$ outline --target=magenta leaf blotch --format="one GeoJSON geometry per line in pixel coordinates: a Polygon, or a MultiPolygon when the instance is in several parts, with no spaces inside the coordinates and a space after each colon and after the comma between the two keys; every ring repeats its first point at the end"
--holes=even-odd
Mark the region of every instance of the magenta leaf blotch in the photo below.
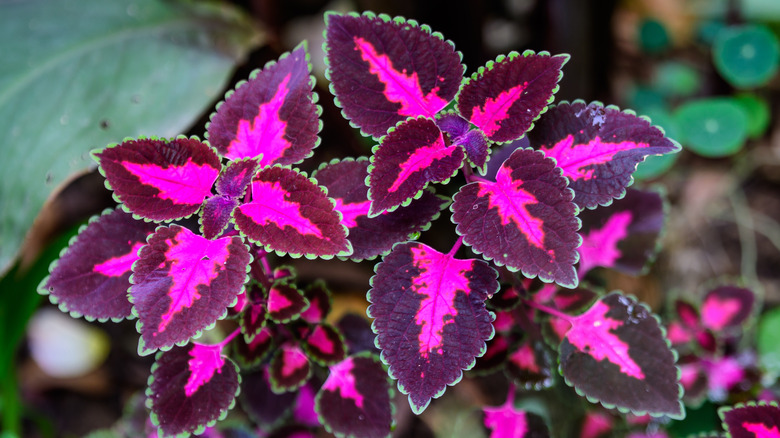
{"type": "Polygon", "coordinates": [[[51,302],[59,305],[60,309],[73,315],[81,315],[88,319],[109,320],[120,320],[131,316],[132,305],[127,298],[132,265],[138,258],[138,251],[146,242],[147,236],[154,232],[155,224],[133,219],[132,215],[119,209],[104,212],[101,216],[96,217],[83,229],[51,270],[51,275],[42,282],[38,289],[41,294],[48,294],[51,302]]]}
{"type": "Polygon", "coordinates": [[[369,189],[368,196],[371,201],[369,216],[375,216],[386,210],[393,210],[400,206],[409,204],[413,198],[418,198],[430,182],[447,182],[461,166],[465,156],[462,148],[454,145],[447,146],[441,132],[433,119],[417,118],[408,120],[398,125],[384,137],[372,156],[368,180],[369,189]]]}
{"type": "Polygon", "coordinates": [[[323,190],[302,173],[288,168],[274,166],[259,171],[255,176],[250,186],[253,200],[240,206],[234,212],[234,218],[237,228],[251,240],[263,246],[268,250],[310,257],[331,257],[335,255],[350,255],[352,248],[346,237],[348,231],[340,222],[340,216],[323,190]]]}
{"type": "Polygon", "coordinates": [[[724,428],[731,438],[780,438],[780,409],[776,402],[750,402],[746,404],[741,404],[731,407],[724,407],[719,410],[719,414],[723,422],[724,428]]]}
{"type": "Polygon", "coordinates": [[[363,354],[349,357],[340,362],[329,367],[330,373],[317,395],[315,401],[315,408],[322,422],[328,430],[338,436],[353,437],[379,438],[388,436],[392,425],[391,390],[387,375],[381,363],[374,355],[363,354]]]}
{"type": "Polygon", "coordinates": [[[395,243],[404,241],[427,229],[432,221],[436,219],[448,201],[427,190],[423,191],[420,197],[411,201],[409,205],[369,218],[370,202],[368,198],[368,188],[364,182],[368,174],[369,161],[365,159],[334,161],[320,168],[315,175],[319,183],[328,189],[328,196],[336,200],[336,208],[342,215],[342,222],[349,230],[348,238],[352,245],[354,253],[349,258],[355,260],[372,259],[379,255],[387,254],[395,243]]]}
{"type": "Polygon", "coordinates": [[[134,312],[139,317],[138,328],[141,338],[139,353],[148,354],[159,348],[167,349],[176,344],[182,344],[226,315],[228,306],[232,304],[242,289],[247,276],[247,267],[251,259],[247,248],[238,236],[226,237],[215,240],[208,240],[178,225],[159,227],[139,253],[140,258],[133,266],[131,281],[130,296],[134,306],[134,312]]]}
{"type": "Polygon", "coordinates": [[[312,330],[306,338],[303,346],[309,358],[320,364],[325,366],[334,364],[344,359],[346,355],[346,350],[342,336],[338,330],[332,326],[327,324],[317,324],[312,330]]]}
{"type": "Polygon", "coordinates": [[[704,327],[716,332],[736,329],[746,322],[752,313],[754,305],[756,301],[756,295],[749,289],[736,286],[727,285],[718,287],[708,292],[703,299],[700,311],[701,315],[701,322],[704,327]]]}
{"type": "Polygon", "coordinates": [[[465,83],[458,96],[458,109],[461,115],[479,128],[493,142],[505,142],[517,139],[530,129],[533,123],[552,101],[554,93],[558,90],[558,82],[563,75],[561,69],[568,60],[568,55],[551,56],[545,52],[534,54],[531,50],[521,54],[513,52],[506,56],[502,55],[481,68],[465,83]]]}
{"type": "Polygon", "coordinates": [[[367,13],[363,15],[327,13],[326,18],[326,62],[328,66],[327,75],[331,82],[331,89],[343,111],[344,116],[361,129],[364,134],[379,138],[399,122],[411,117],[421,116],[432,117],[449,103],[456,96],[465,69],[460,61],[460,55],[449,42],[443,40],[440,34],[430,32],[429,26],[420,26],[414,21],[367,13]]]}
{"type": "Polygon", "coordinates": [[[683,416],[683,408],[680,400],[682,393],[675,364],[676,358],[667,341],[656,317],[643,305],[630,298],[618,293],[612,293],[595,302],[585,313],[570,319],[572,326],[566,334],[560,346],[560,370],[565,378],[579,393],[610,407],[639,414],[668,415],[674,418],[683,416]]]}
{"type": "Polygon", "coordinates": [[[679,151],[680,145],[664,136],[663,130],[654,126],[645,118],[638,117],[634,113],[620,110],[613,106],[604,107],[599,103],[586,104],[580,100],[573,103],[561,103],[551,108],[528,135],[532,147],[544,151],[547,156],[555,159],[570,182],[570,186],[575,192],[574,202],[581,208],[594,208],[599,205],[608,205],[612,200],[623,196],[626,188],[632,181],[632,175],[637,165],[650,155],[658,155],[679,151]]]}
{"type": "Polygon", "coordinates": [[[399,389],[408,396],[413,411],[420,413],[427,407],[431,399],[440,396],[448,385],[456,383],[462,376],[462,370],[472,368],[476,358],[486,351],[485,341],[493,337],[492,316],[485,308],[485,300],[498,290],[497,273],[485,261],[473,259],[465,260],[455,259],[452,254],[442,254],[425,245],[417,243],[403,243],[395,246],[392,252],[376,267],[376,274],[371,281],[372,289],[368,292],[369,316],[375,319],[373,327],[377,335],[377,344],[382,350],[382,358],[390,367],[390,375],[398,380],[399,389]]]}
{"type": "Polygon", "coordinates": [[[283,280],[273,285],[268,292],[267,305],[268,317],[278,323],[284,323],[299,318],[302,312],[308,308],[310,304],[301,291],[293,285],[289,284],[283,280]]]}
{"type": "Polygon", "coordinates": [[[234,404],[239,391],[240,378],[238,374],[238,367],[229,359],[220,355],[219,346],[206,346],[193,343],[185,347],[159,353],[153,367],[147,394],[152,413],[152,422],[167,436],[194,433],[198,434],[225,417],[234,404]]]}
{"type": "Polygon", "coordinates": [[[531,149],[517,149],[505,162],[498,172],[495,182],[477,181],[463,186],[454,198],[452,219],[457,225],[457,231],[474,250],[499,265],[504,265],[513,270],[520,270],[528,277],[538,276],[545,282],[553,281],[564,287],[575,287],[578,282],[574,267],[578,256],[576,250],[581,241],[577,233],[580,224],[576,216],[577,210],[572,201],[572,193],[567,188],[566,180],[559,173],[554,161],[531,149]]]}
{"type": "Polygon", "coordinates": [[[269,369],[269,373],[272,391],[278,393],[293,391],[304,385],[311,375],[313,366],[300,346],[296,345],[287,344],[278,349],[272,358],[269,369]]]}
{"type": "Polygon", "coordinates": [[[189,216],[198,210],[206,197],[210,196],[212,187],[222,167],[217,153],[210,147],[195,138],[178,137],[170,140],[164,140],[153,138],[140,138],[136,140],[127,140],[121,144],[110,146],[93,154],[100,164],[100,171],[106,178],[106,184],[113,189],[115,196],[127,211],[144,218],[156,221],[167,221],[189,216]]]}
{"type": "Polygon", "coordinates": [[[522,409],[519,409],[514,406],[514,388],[510,386],[510,392],[505,403],[500,406],[483,408],[485,427],[490,430],[490,438],[527,438],[546,437],[550,436],[549,431],[543,419],[537,415],[522,409]]]}
{"type": "Polygon", "coordinates": [[[319,108],[316,104],[316,96],[313,92],[314,79],[309,74],[310,70],[305,45],[301,44],[293,51],[283,56],[275,63],[270,63],[261,70],[254,71],[248,81],[240,83],[234,91],[227,94],[226,100],[219,105],[207,128],[209,141],[224,156],[232,160],[247,158],[257,158],[261,167],[276,164],[288,165],[298,163],[310,155],[319,142],[318,133],[320,129],[319,108]]]}

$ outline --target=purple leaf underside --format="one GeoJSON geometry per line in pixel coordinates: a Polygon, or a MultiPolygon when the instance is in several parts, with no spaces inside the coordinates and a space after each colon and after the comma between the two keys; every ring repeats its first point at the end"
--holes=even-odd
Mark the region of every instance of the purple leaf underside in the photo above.
{"type": "Polygon", "coordinates": [[[91,220],[61,257],[39,289],[41,293],[48,294],[51,301],[59,306],[63,311],[79,314],[89,319],[105,320],[110,319],[119,320],[131,316],[132,305],[127,298],[132,265],[138,258],[138,251],[146,242],[147,236],[154,232],[156,224],[133,219],[132,215],[116,209],[91,220]]]}
{"type": "Polygon", "coordinates": [[[407,205],[413,198],[417,198],[430,182],[444,182],[453,176],[461,166],[465,155],[463,149],[455,145],[446,146],[441,132],[432,119],[419,118],[406,120],[384,137],[372,156],[368,180],[368,196],[371,201],[369,216],[375,216],[386,210],[392,210],[402,205],[407,205]]]}
{"type": "Polygon", "coordinates": [[[351,246],[346,237],[347,229],[341,225],[339,214],[323,190],[303,174],[291,169],[276,166],[263,169],[256,174],[251,184],[252,201],[238,207],[233,213],[236,227],[252,241],[264,246],[269,250],[296,255],[331,257],[335,255],[345,256],[351,253],[351,246]]]}
{"type": "Polygon", "coordinates": [[[597,266],[611,268],[630,275],[638,275],[655,254],[658,239],[663,228],[664,220],[664,205],[662,197],[656,192],[638,190],[629,188],[624,198],[615,201],[609,207],[582,211],[579,216],[583,225],[581,230],[582,244],[578,251],[580,255],[579,274],[581,278],[589,271],[597,266]]]}
{"type": "Polygon", "coordinates": [[[209,141],[222,155],[232,160],[247,158],[258,158],[260,168],[275,164],[289,165],[298,163],[310,155],[319,142],[318,133],[320,129],[319,112],[312,89],[314,82],[309,73],[309,66],[305,46],[300,44],[295,50],[259,71],[254,71],[249,80],[240,84],[236,90],[228,95],[225,101],[219,105],[207,128],[209,141]]]}
{"type": "Polygon", "coordinates": [[[552,101],[562,75],[561,69],[568,60],[568,55],[549,56],[545,53],[535,54],[529,51],[521,55],[516,52],[503,56],[481,68],[462,88],[458,97],[458,109],[461,115],[479,128],[493,142],[505,142],[517,139],[530,129],[533,123],[552,101]]]}
{"type": "Polygon", "coordinates": [[[377,267],[368,296],[371,305],[368,312],[374,320],[374,329],[377,334],[377,344],[382,350],[382,358],[390,367],[390,375],[398,380],[399,389],[408,396],[413,411],[420,414],[428,405],[431,398],[439,397],[448,385],[460,380],[463,370],[473,366],[475,358],[483,354],[486,348],[485,341],[493,336],[492,316],[485,308],[485,299],[498,290],[497,272],[482,260],[457,260],[450,254],[442,254],[420,243],[403,243],[395,246],[393,250],[377,267]]]}
{"type": "Polygon", "coordinates": [[[731,438],[780,438],[780,409],[775,402],[770,403],[762,402],[757,403],[740,404],[732,408],[723,408],[719,413],[723,423],[724,428],[731,438]]]}
{"type": "Polygon", "coordinates": [[[115,196],[127,210],[138,216],[156,221],[167,221],[189,216],[198,210],[206,197],[211,195],[211,189],[222,167],[219,157],[212,148],[196,139],[179,137],[171,140],[163,140],[151,138],[140,138],[136,140],[128,140],[117,145],[108,147],[94,154],[100,164],[100,171],[106,177],[107,183],[113,190],[115,196]]]}
{"type": "Polygon", "coordinates": [[[410,117],[423,116],[432,117],[449,103],[458,91],[464,70],[459,54],[450,43],[443,40],[436,34],[431,34],[427,26],[418,26],[416,22],[390,18],[384,15],[340,15],[331,13],[326,16],[326,59],[331,87],[345,116],[361,129],[363,133],[378,138],[398,123],[410,117]],[[437,62],[420,62],[420,60],[433,60],[437,62]]]}
{"type": "Polygon", "coordinates": [[[617,293],[612,293],[598,301],[584,313],[571,319],[572,326],[566,334],[560,346],[560,369],[567,382],[575,387],[580,394],[599,401],[608,407],[615,406],[622,410],[629,410],[635,413],[665,414],[675,417],[682,416],[681,389],[678,381],[675,355],[669,347],[657,320],[645,307],[632,299],[617,293]]]}
{"type": "Polygon", "coordinates": [[[219,347],[199,345],[194,343],[182,348],[177,348],[158,354],[153,368],[147,395],[151,404],[152,420],[167,437],[185,433],[197,433],[225,416],[234,403],[239,390],[239,378],[237,366],[230,360],[220,356],[219,347]]]}
{"type": "Polygon", "coordinates": [[[431,222],[437,217],[447,202],[426,189],[418,199],[414,199],[407,207],[400,207],[391,212],[386,212],[374,217],[369,217],[370,202],[368,198],[368,189],[364,182],[368,175],[369,161],[358,159],[331,163],[319,170],[315,175],[319,183],[328,189],[328,195],[336,200],[336,208],[342,215],[342,222],[349,230],[348,238],[352,245],[354,253],[349,257],[354,260],[370,259],[389,252],[394,244],[406,240],[427,229],[431,222]]]}
{"type": "Polygon", "coordinates": [[[330,367],[330,373],[316,397],[316,409],[323,423],[329,431],[340,436],[348,436],[372,438],[383,438],[390,434],[392,424],[391,389],[385,372],[380,362],[372,355],[351,356],[330,367]]]}
{"type": "Polygon", "coordinates": [[[438,126],[444,133],[448,135],[451,144],[461,146],[464,150],[467,158],[472,165],[479,169],[481,173],[485,174],[489,151],[489,145],[487,139],[482,131],[478,130],[470,130],[471,126],[469,122],[457,114],[452,113],[439,117],[436,122],[438,126]]]}
{"type": "Polygon", "coordinates": [[[131,280],[130,296],[139,319],[138,327],[141,338],[139,349],[140,354],[147,354],[159,348],[167,349],[176,344],[181,344],[210,326],[226,315],[228,306],[232,304],[243,288],[247,275],[247,267],[251,259],[247,248],[238,236],[209,240],[177,225],[159,227],[139,253],[140,258],[134,265],[131,280]]]}
{"type": "Polygon", "coordinates": [[[520,270],[528,277],[538,276],[545,282],[553,281],[564,287],[576,287],[578,280],[573,266],[577,259],[576,248],[581,244],[578,234],[579,222],[576,217],[577,207],[571,202],[572,194],[566,187],[566,180],[559,175],[554,161],[531,149],[517,149],[506,161],[497,174],[496,182],[473,182],[463,186],[454,198],[452,219],[457,225],[457,231],[473,249],[500,264],[514,270],[520,270]]]}
{"type": "Polygon", "coordinates": [[[646,120],[628,112],[622,112],[614,106],[604,107],[597,103],[586,104],[578,101],[573,103],[563,103],[551,108],[528,135],[532,147],[544,151],[546,155],[555,159],[570,182],[570,186],[575,192],[574,202],[581,208],[594,208],[599,205],[607,205],[614,199],[622,197],[638,164],[650,155],[658,155],[679,151],[679,145],[665,137],[662,130],[653,126],[646,120]]]}

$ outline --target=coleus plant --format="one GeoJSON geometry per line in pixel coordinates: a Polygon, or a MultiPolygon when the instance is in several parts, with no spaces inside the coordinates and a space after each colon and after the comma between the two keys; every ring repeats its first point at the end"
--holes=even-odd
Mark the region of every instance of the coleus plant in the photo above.
{"type": "MultiPolygon", "coordinates": [[[[338,436],[386,436],[392,427],[390,375],[418,414],[480,361],[494,359],[486,368],[503,368],[523,388],[550,386],[555,349],[565,381],[589,400],[626,412],[675,417],[683,416],[676,358],[655,315],[634,299],[617,292],[600,295],[578,286],[589,270],[599,266],[639,273],[652,254],[663,223],[663,201],[658,193],[627,189],[637,164],[647,156],[676,152],[680,147],[644,117],[595,102],[552,103],[568,56],[528,52],[498,57],[464,79],[465,67],[452,43],[415,21],[381,15],[328,13],[325,32],[326,74],[343,115],[364,134],[378,141],[370,157],[346,158],[322,164],[312,176],[296,168],[319,145],[320,114],[305,43],[253,74],[220,102],[207,127],[206,142],[194,137],[128,139],[92,153],[120,207],[92,219],[63,254],[39,288],[66,313],[100,321],[138,318],[139,355],[156,354],[146,398],[159,435],[201,433],[227,415],[243,386],[242,406],[261,427],[272,427],[287,407],[313,405],[317,421],[338,436]],[[381,256],[367,295],[379,356],[327,321],[331,295],[322,283],[301,284],[293,268],[270,265],[273,256],[370,260],[381,256]],[[442,252],[414,239],[448,206],[457,231],[452,248],[442,252]],[[228,315],[237,317],[235,330],[214,345],[194,341],[228,315]],[[460,173],[466,181],[451,198],[436,193],[433,183],[448,184],[460,173]],[[315,394],[308,405],[303,393],[315,394]],[[197,214],[197,225],[185,219],[197,214]],[[477,256],[455,258],[469,251],[477,256]]],[[[499,437],[507,424],[521,425],[531,434],[544,433],[544,421],[513,406],[514,388],[503,407],[486,409],[486,425],[499,437]]]]}

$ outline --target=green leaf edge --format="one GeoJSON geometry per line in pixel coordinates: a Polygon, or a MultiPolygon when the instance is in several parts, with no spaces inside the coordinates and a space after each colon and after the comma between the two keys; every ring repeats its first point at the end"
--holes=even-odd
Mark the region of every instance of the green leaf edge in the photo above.
{"type": "MultiPolygon", "coordinates": [[[[220,356],[227,360],[236,370],[238,382],[237,388],[232,401],[226,409],[221,409],[218,417],[204,424],[199,425],[194,431],[190,432],[185,431],[174,436],[177,438],[185,438],[193,435],[200,435],[204,433],[206,429],[215,425],[226,418],[229,411],[232,410],[241,391],[241,387],[242,379],[240,369],[236,363],[229,357],[222,355],[220,356]]],[[[158,437],[162,438],[166,436],[159,426],[159,417],[152,411],[153,405],[151,398],[152,393],[151,386],[154,380],[154,372],[159,366],[157,360],[166,351],[161,351],[156,354],[155,359],[150,371],[145,392],[146,397],[145,404],[146,408],[150,410],[150,419],[152,423],[158,430],[158,437]]]]}
{"type": "MultiPolygon", "coordinates": [[[[323,111],[322,106],[318,104],[319,98],[318,93],[314,91],[316,84],[316,78],[311,74],[312,70],[311,56],[308,50],[308,42],[305,40],[300,43],[292,50],[284,53],[276,60],[269,61],[261,68],[256,69],[251,72],[248,78],[240,81],[236,84],[234,88],[226,92],[223,99],[215,106],[215,110],[210,114],[205,126],[204,139],[208,140],[208,130],[214,117],[223,105],[227,99],[231,97],[240,87],[254,79],[263,71],[276,65],[279,61],[288,57],[294,51],[303,48],[308,69],[309,75],[309,84],[311,92],[311,102],[315,107],[318,123],[318,127],[315,144],[311,148],[307,154],[299,160],[295,162],[286,164],[289,166],[300,164],[314,154],[314,150],[321,144],[321,138],[319,134],[322,130],[323,126],[322,115],[323,111]]],[[[246,157],[242,159],[253,158],[262,158],[262,152],[259,156],[253,157],[246,157]]],[[[218,151],[217,152],[220,158],[224,158],[218,151]]],[[[260,171],[259,165],[255,172],[260,171]]]]}
{"type": "Polygon", "coordinates": [[[336,364],[350,356],[347,353],[347,346],[345,342],[344,337],[340,330],[335,326],[324,321],[314,325],[318,325],[330,328],[336,333],[345,353],[344,357],[335,361],[328,361],[316,356],[316,352],[312,354],[310,350],[311,346],[307,341],[308,335],[301,343],[302,349],[310,360],[317,364],[325,367],[336,364]]]}
{"type": "MultiPolygon", "coordinates": [[[[266,318],[267,322],[269,320],[274,323],[279,324],[285,324],[299,319],[302,313],[306,311],[310,306],[310,302],[305,296],[302,290],[298,287],[288,278],[284,278],[279,280],[274,281],[271,288],[278,286],[288,286],[294,289],[303,299],[305,304],[301,310],[287,318],[279,319],[275,318],[271,315],[271,311],[267,309],[268,311],[266,318]]],[[[270,290],[265,290],[266,294],[270,294],[270,290]]],[[[268,295],[266,295],[266,300],[268,299],[268,295]]]]}
{"type": "MultiPolygon", "coordinates": [[[[491,149],[496,143],[489,139],[479,128],[472,130],[479,133],[485,141],[488,146],[487,156],[483,166],[479,167],[470,159],[464,148],[464,153],[465,159],[471,167],[477,170],[481,176],[485,176],[487,172],[488,164],[492,157],[491,149]]],[[[443,117],[449,115],[456,115],[459,117],[463,118],[456,109],[450,109],[448,110],[443,110],[436,114],[435,120],[438,121],[443,117]]],[[[443,136],[445,134],[442,130],[443,136]]]]}
{"type": "MultiPolygon", "coordinates": [[[[254,159],[248,157],[238,160],[229,161],[228,164],[224,165],[220,173],[214,183],[216,185],[227,169],[236,163],[252,160],[254,159]]],[[[221,236],[224,231],[228,229],[230,225],[234,225],[233,221],[232,210],[230,217],[223,228],[216,233],[215,238],[210,240],[215,240],[221,236]]],[[[203,215],[199,213],[198,220],[198,229],[201,235],[205,237],[203,221],[203,215]]],[[[251,183],[251,178],[250,183],[245,187],[240,196],[234,199],[238,200],[240,206],[242,203],[242,199],[246,193],[248,188],[251,183]]],[[[214,195],[205,198],[201,206],[198,211],[202,213],[206,202],[212,197],[222,195],[220,194],[214,195]]],[[[253,175],[259,171],[259,162],[255,167],[253,175]]]]}
{"type": "Polygon", "coordinates": [[[680,381],[681,375],[681,371],[677,363],[679,356],[678,352],[673,348],[667,336],[667,332],[666,328],[662,323],[660,317],[651,310],[647,304],[636,299],[633,295],[624,293],[618,290],[614,290],[606,295],[599,297],[598,302],[611,295],[619,295],[634,301],[635,305],[643,306],[656,321],[666,344],[668,348],[672,353],[674,361],[674,365],[677,372],[676,378],[677,380],[678,393],[677,402],[681,412],[677,414],[672,414],[665,412],[654,412],[643,410],[635,410],[615,404],[606,403],[595,397],[586,394],[580,388],[575,385],[564,375],[561,367],[560,348],[558,350],[558,372],[563,378],[566,384],[574,389],[578,395],[587,399],[590,403],[599,404],[608,409],[615,409],[619,412],[625,414],[630,413],[639,416],[647,414],[655,418],[667,416],[672,419],[681,420],[686,417],[685,406],[682,400],[684,389],[680,381]]]}
{"type": "MultiPolygon", "coordinates": [[[[360,134],[366,137],[370,137],[378,141],[385,135],[373,136],[363,131],[363,129],[344,114],[344,108],[337,96],[330,75],[331,65],[328,53],[329,53],[326,35],[329,23],[330,16],[349,16],[357,18],[365,17],[373,21],[377,19],[387,22],[392,22],[399,26],[407,24],[414,28],[420,29],[432,37],[442,40],[451,47],[454,53],[458,55],[461,63],[462,71],[461,75],[465,74],[466,67],[463,63],[463,56],[461,52],[456,50],[454,42],[445,38],[440,32],[433,31],[429,25],[420,23],[413,19],[407,19],[402,16],[391,17],[387,14],[382,13],[378,14],[370,11],[364,11],[361,15],[355,12],[343,13],[333,10],[329,10],[324,13],[325,27],[323,34],[323,43],[322,47],[324,55],[325,77],[329,82],[329,91],[334,98],[333,101],[335,106],[340,109],[341,114],[344,119],[348,121],[350,126],[359,130],[360,134]]],[[[457,99],[458,91],[448,103],[448,104],[457,99]]]]}
{"type": "Polygon", "coordinates": [[[272,392],[276,394],[283,394],[297,390],[305,385],[309,381],[313,374],[313,363],[300,345],[296,346],[301,349],[301,351],[307,359],[308,365],[308,372],[305,378],[296,384],[289,386],[281,385],[274,377],[270,370],[271,366],[278,356],[280,356],[283,350],[281,347],[276,350],[272,356],[269,366],[268,378],[272,392]]]}
{"type": "MultiPolygon", "coordinates": [[[[477,358],[483,356],[487,350],[487,341],[491,340],[496,334],[495,328],[492,324],[495,319],[495,313],[485,307],[490,318],[492,333],[483,341],[479,352],[471,361],[469,365],[459,370],[459,376],[451,382],[446,384],[440,391],[429,399],[424,406],[418,408],[412,401],[408,390],[398,381],[397,387],[402,394],[409,395],[408,400],[411,409],[416,415],[420,415],[430,404],[431,400],[441,397],[445,393],[447,386],[454,386],[460,382],[464,375],[464,371],[469,371],[475,366],[477,358]]],[[[376,317],[372,315],[370,295],[373,289],[377,271],[384,261],[381,261],[374,266],[374,275],[370,278],[369,283],[370,288],[367,293],[366,298],[370,304],[366,311],[367,317],[375,319],[370,326],[375,335],[374,343],[375,347],[381,351],[380,356],[381,361],[386,365],[388,372],[388,376],[394,380],[398,380],[388,361],[386,351],[379,344],[378,336],[379,334],[376,327],[376,317]]],[[[398,245],[408,243],[423,244],[415,241],[408,241],[406,242],[399,242],[393,245],[393,250],[398,245]]],[[[501,286],[497,280],[497,287],[492,293],[488,293],[488,296],[493,296],[501,286]]],[[[475,260],[487,263],[484,259],[462,259],[465,260],[475,260]]],[[[498,279],[498,271],[494,270],[496,277],[494,278],[498,279]]]]}
{"type": "MultiPolygon", "coordinates": [[[[204,327],[189,338],[179,342],[154,349],[147,349],[142,334],[143,324],[139,317],[138,311],[133,300],[130,290],[135,285],[134,278],[135,265],[140,259],[134,262],[131,268],[133,272],[130,277],[130,287],[128,290],[128,300],[133,304],[131,312],[131,319],[137,318],[136,325],[136,330],[139,334],[138,353],[139,356],[146,356],[158,351],[163,352],[168,351],[175,346],[183,347],[193,340],[199,339],[203,333],[212,329],[216,326],[217,322],[224,319],[228,316],[228,308],[234,306],[238,301],[238,295],[246,291],[246,286],[254,257],[245,240],[242,243],[249,255],[249,261],[245,269],[246,273],[245,279],[240,289],[231,303],[227,305],[222,314],[212,323],[204,327]]],[[[159,229],[168,227],[160,224],[155,230],[155,232],[147,236],[147,245],[149,239],[156,234],[159,229]]],[[[143,247],[138,250],[141,251],[143,247]]]]}

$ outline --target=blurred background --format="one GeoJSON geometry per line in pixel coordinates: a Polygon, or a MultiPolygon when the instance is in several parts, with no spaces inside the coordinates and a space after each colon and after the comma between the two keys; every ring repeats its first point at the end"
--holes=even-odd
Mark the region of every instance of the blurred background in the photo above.
{"type": "MultiPolygon", "coordinates": [[[[219,2],[156,0],[0,0],[0,279],[0,419],[5,436],[80,436],[115,423],[146,385],[152,357],[138,357],[135,321],[95,323],[69,317],[35,292],[49,266],[89,217],[115,205],[88,151],[138,135],[173,136],[181,134],[202,136],[213,108],[237,82],[307,39],[323,113],[322,143],[301,168],[312,171],[320,162],[337,157],[367,155],[372,145],[343,119],[326,86],[322,49],[324,11],[371,11],[414,19],[443,34],[462,53],[468,76],[501,53],[528,50],[571,54],[555,101],[596,100],[648,116],[684,147],[680,153],[643,162],[635,175],[637,187],[661,187],[669,200],[667,223],[658,260],[644,275],[635,277],[604,270],[595,274],[603,287],[634,294],[662,315],[670,299],[682,296],[695,300],[713,283],[727,278],[758,290],[769,307],[780,302],[780,124],[778,120],[780,3],[775,0],[363,0],[240,0],[219,2]]],[[[501,403],[483,390],[490,382],[470,383],[465,380],[418,418],[412,416],[402,396],[398,407],[396,436],[481,436],[485,434],[468,410],[476,403],[501,403]]],[[[302,278],[324,278],[336,296],[337,315],[352,311],[363,314],[373,263],[295,261],[302,278]]],[[[421,238],[445,249],[451,245],[452,226],[445,217],[421,238]]]]}

